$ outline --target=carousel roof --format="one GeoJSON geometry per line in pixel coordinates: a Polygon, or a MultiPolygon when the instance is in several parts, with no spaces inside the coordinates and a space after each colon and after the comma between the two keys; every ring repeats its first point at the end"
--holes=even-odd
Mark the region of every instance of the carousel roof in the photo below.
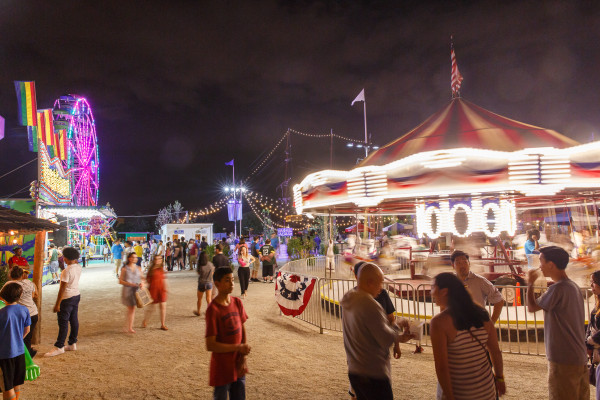
{"type": "Polygon", "coordinates": [[[416,153],[438,150],[447,150],[455,148],[471,148],[511,152],[527,148],[546,147],[565,148],[575,146],[578,142],[555,131],[516,121],[496,114],[461,98],[454,98],[449,105],[434,114],[408,133],[373,152],[359,166],[383,165],[398,160],[416,153]]]}

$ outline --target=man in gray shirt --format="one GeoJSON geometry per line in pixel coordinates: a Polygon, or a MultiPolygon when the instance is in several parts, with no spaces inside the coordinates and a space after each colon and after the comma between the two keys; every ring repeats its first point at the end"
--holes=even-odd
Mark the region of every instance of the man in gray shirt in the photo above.
{"type": "Polygon", "coordinates": [[[493,311],[491,316],[491,320],[494,324],[498,319],[504,304],[504,300],[498,289],[488,280],[484,277],[470,271],[470,266],[469,255],[463,251],[459,250],[455,250],[451,256],[451,262],[457,276],[464,284],[467,290],[471,295],[474,302],[485,308],[486,301],[493,305],[493,311]]]}
{"type": "MultiPolygon", "coordinates": [[[[391,379],[390,347],[394,344],[407,341],[413,336],[409,333],[402,334],[396,326],[390,325],[382,308],[373,298],[381,292],[383,285],[383,272],[375,265],[367,262],[359,270],[357,287],[346,293],[340,303],[343,311],[342,320],[344,345],[347,357],[349,380],[359,400],[366,399],[373,399],[382,400],[393,399],[391,379]]],[[[394,356],[399,359],[399,353],[394,356]]]]}
{"type": "Polygon", "coordinates": [[[561,399],[584,400],[589,400],[589,384],[587,374],[587,357],[585,343],[584,304],[580,289],[576,283],[569,279],[565,271],[569,260],[569,254],[563,249],[556,246],[548,246],[540,249],[540,257],[541,271],[545,277],[550,277],[555,283],[539,298],[535,299],[533,284],[537,276],[537,270],[530,270],[528,274],[527,299],[527,305],[530,312],[544,310],[544,331],[546,354],[549,363],[548,374],[549,400],[561,399]]]}

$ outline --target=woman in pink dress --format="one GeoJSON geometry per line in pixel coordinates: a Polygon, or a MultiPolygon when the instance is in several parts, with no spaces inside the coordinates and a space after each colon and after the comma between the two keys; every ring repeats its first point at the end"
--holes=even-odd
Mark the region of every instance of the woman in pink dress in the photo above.
{"type": "Polygon", "coordinates": [[[146,308],[144,318],[142,325],[145,329],[147,325],[149,318],[153,312],[155,303],[159,305],[160,310],[161,330],[169,330],[165,324],[166,316],[166,311],[167,289],[163,256],[160,255],[156,255],[148,269],[146,280],[148,282],[150,294],[154,302],[146,308]]]}

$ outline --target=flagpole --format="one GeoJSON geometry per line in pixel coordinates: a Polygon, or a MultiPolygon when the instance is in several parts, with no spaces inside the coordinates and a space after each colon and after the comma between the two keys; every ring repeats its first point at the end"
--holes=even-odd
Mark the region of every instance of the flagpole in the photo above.
{"type": "Polygon", "coordinates": [[[237,236],[237,201],[235,193],[236,188],[235,183],[235,165],[234,160],[232,160],[233,182],[233,189],[234,209],[234,236],[237,236]]]}
{"type": "Polygon", "coordinates": [[[364,115],[365,134],[365,159],[368,155],[368,143],[367,128],[366,109],[366,95],[364,101],[363,99],[364,115]]]}

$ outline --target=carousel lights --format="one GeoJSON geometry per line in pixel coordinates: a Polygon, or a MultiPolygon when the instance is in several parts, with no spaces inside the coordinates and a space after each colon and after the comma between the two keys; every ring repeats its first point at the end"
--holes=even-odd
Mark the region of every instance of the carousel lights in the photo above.
{"type": "Polygon", "coordinates": [[[459,203],[455,205],[450,210],[449,216],[451,232],[455,235],[461,237],[465,237],[469,236],[472,232],[473,225],[473,219],[474,219],[471,208],[467,204],[459,203]],[[456,222],[455,218],[457,213],[459,209],[463,209],[467,216],[467,226],[464,233],[460,233],[456,228],[456,222]]]}
{"type": "Polygon", "coordinates": [[[499,203],[487,203],[481,207],[481,199],[475,198],[471,200],[471,208],[468,204],[462,203],[456,203],[450,210],[448,201],[440,201],[438,206],[433,205],[427,206],[423,203],[416,204],[416,222],[418,234],[421,236],[425,234],[432,239],[440,237],[441,233],[448,232],[460,237],[466,237],[473,233],[482,231],[489,237],[498,237],[502,231],[506,231],[510,236],[514,235],[516,228],[516,207],[513,201],[501,199],[499,203]],[[467,218],[467,226],[465,231],[461,233],[457,230],[455,217],[460,208],[465,211],[467,218]],[[435,214],[436,220],[436,229],[433,228],[433,218],[435,214]],[[493,214],[492,219],[488,218],[488,212],[491,210],[493,214]],[[488,225],[494,223],[494,228],[490,229],[488,225]]]}

